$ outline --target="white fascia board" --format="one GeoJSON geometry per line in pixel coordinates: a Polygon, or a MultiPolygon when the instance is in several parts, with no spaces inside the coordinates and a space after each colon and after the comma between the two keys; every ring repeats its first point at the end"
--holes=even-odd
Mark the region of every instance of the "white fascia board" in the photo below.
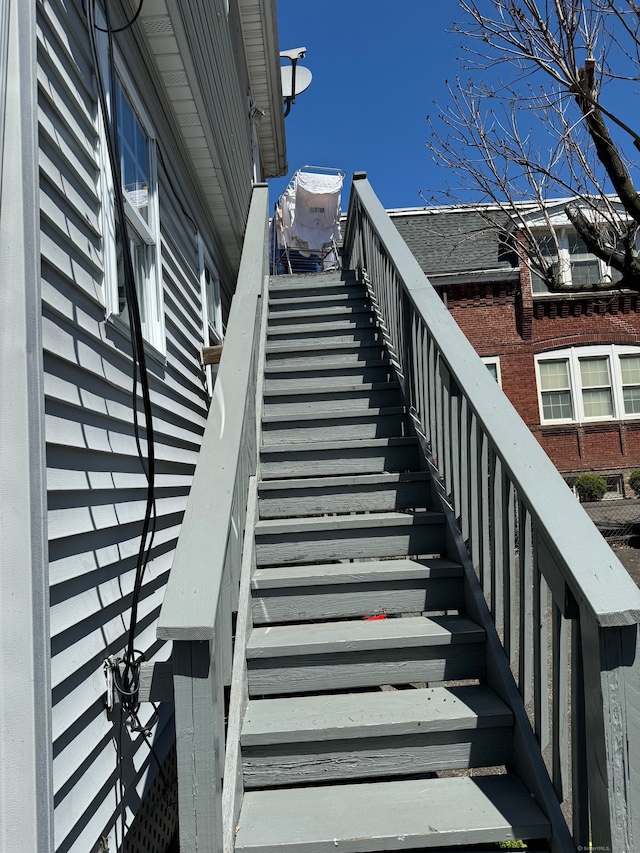
{"type": "Polygon", "coordinates": [[[286,145],[280,64],[277,13],[275,0],[239,0],[240,15],[245,43],[245,52],[253,105],[265,113],[257,128],[258,144],[265,177],[279,177],[287,173],[286,145]],[[250,38],[251,49],[246,49],[250,38]]]}

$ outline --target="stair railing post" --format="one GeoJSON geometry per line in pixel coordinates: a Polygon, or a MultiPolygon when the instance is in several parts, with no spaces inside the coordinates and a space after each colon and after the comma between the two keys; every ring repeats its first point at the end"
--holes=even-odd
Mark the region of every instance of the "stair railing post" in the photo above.
{"type": "MultiPolygon", "coordinates": [[[[581,620],[582,658],[584,669],[585,713],[585,732],[591,840],[593,850],[636,851],[640,844],[640,651],[638,625],[602,626],[591,615],[583,614],[581,620]]],[[[576,842],[587,850],[589,839],[577,838],[576,842]]]]}

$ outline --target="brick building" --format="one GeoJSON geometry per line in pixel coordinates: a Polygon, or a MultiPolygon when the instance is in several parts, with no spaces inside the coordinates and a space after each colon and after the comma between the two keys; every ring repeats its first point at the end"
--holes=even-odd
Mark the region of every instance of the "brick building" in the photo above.
{"type": "Polygon", "coordinates": [[[640,301],[638,293],[615,290],[615,274],[587,251],[564,218],[564,200],[549,206],[560,241],[560,264],[566,277],[586,285],[598,281],[612,281],[611,290],[551,293],[501,235],[509,228],[509,217],[497,208],[473,206],[429,208],[390,211],[393,221],[456,320],[535,436],[569,482],[582,471],[597,471],[607,478],[609,491],[629,494],[625,476],[640,466],[640,301]]]}

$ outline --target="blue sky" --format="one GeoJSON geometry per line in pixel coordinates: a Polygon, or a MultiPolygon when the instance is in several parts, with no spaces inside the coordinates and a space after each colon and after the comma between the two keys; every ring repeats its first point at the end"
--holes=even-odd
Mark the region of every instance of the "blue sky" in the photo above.
{"type": "MultiPolygon", "coordinates": [[[[442,168],[435,165],[425,146],[429,133],[425,115],[435,112],[432,100],[445,101],[443,80],[456,76],[456,37],[445,32],[457,13],[457,0],[321,0],[278,0],[280,50],[306,46],[308,55],[300,62],[314,74],[310,88],[299,96],[285,120],[289,173],[306,164],[340,167],[347,172],[348,182],[353,171],[366,171],[374,190],[386,208],[423,206],[419,191],[428,197],[447,183],[442,168]]],[[[278,197],[288,181],[284,178],[270,181],[272,202],[278,197]]],[[[348,201],[348,188],[343,194],[343,209],[348,201]]]]}

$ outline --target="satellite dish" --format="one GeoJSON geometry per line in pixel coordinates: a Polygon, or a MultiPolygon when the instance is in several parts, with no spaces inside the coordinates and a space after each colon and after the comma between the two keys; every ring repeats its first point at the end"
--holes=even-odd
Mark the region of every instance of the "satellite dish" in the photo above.
{"type": "Polygon", "coordinates": [[[292,99],[299,94],[305,91],[311,83],[312,79],[312,74],[307,68],[296,64],[295,66],[291,65],[281,66],[282,92],[284,98],[292,99]],[[293,80],[295,79],[295,91],[293,91],[293,80]],[[294,66],[295,68],[295,78],[294,76],[294,66]]]}

